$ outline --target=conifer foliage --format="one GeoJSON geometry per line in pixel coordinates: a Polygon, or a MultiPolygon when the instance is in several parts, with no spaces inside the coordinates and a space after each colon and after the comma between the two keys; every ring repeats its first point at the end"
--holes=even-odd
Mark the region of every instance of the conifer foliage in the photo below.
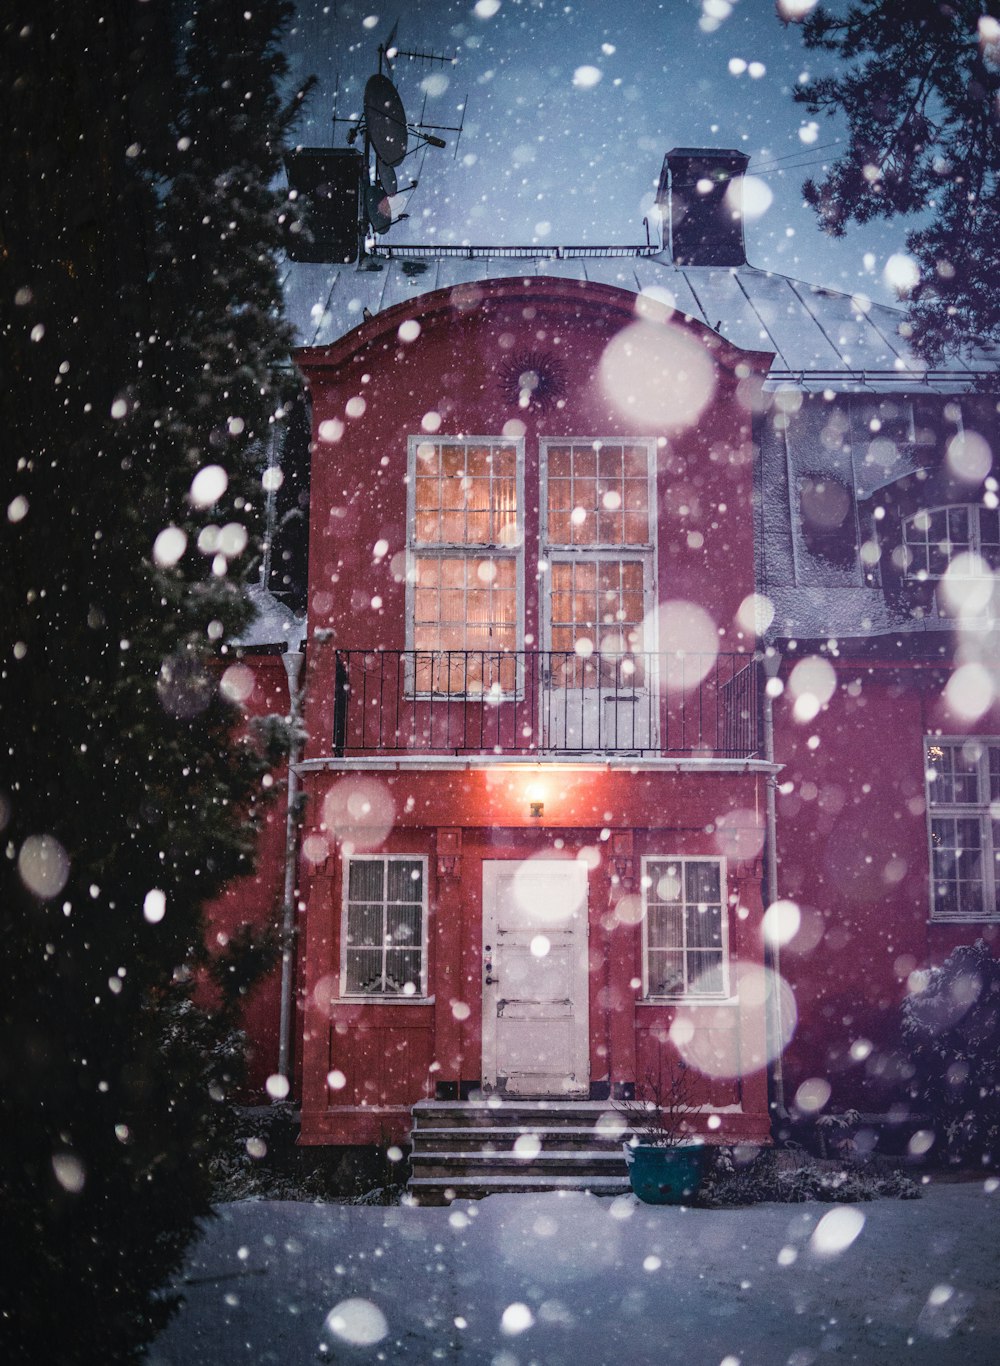
{"type": "Polygon", "coordinates": [[[902,1036],[913,1070],[910,1092],[915,1111],[931,1125],[934,1141],[932,1156],[957,1164],[978,1165],[994,1169],[1000,1156],[1000,964],[983,940],[955,948],[942,965],[929,971],[921,990],[905,997],[902,1013],[902,1036]]]}
{"type": "Polygon", "coordinates": [[[815,114],[844,115],[848,128],[847,148],[821,181],[806,181],[803,192],[830,234],[842,236],[850,224],[914,215],[916,224],[905,240],[921,277],[911,294],[910,323],[914,348],[932,364],[973,339],[1000,342],[1000,298],[995,287],[1000,258],[1000,21],[982,0],[860,0],[843,9],[820,6],[803,20],[802,36],[807,48],[837,55],[835,73],[815,78],[795,89],[795,98],[815,114]]]}
{"type": "Polygon", "coordinates": [[[257,574],[262,448],[283,412],[289,335],[281,320],[276,257],[288,204],[270,189],[294,107],[282,106],[280,37],[291,16],[289,0],[119,0],[10,0],[0,20],[4,64],[0,73],[0,358],[3,447],[0,708],[5,730],[0,819],[6,850],[0,892],[0,1202],[9,1262],[0,1291],[0,1354],[6,1362],[131,1362],[171,1311],[162,1291],[209,1207],[208,1161],[240,1063],[233,1032],[245,942],[207,958],[201,908],[229,879],[249,870],[261,780],[275,749],[240,724],[248,677],[226,646],[249,618],[243,583],[257,574]]]}

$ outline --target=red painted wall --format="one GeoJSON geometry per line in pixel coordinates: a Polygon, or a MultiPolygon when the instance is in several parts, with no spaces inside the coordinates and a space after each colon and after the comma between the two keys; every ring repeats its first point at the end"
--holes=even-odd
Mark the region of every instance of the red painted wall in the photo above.
{"type": "MultiPolygon", "coordinates": [[[[954,946],[982,937],[997,945],[997,925],[930,922],[929,867],[923,744],[926,735],[1000,734],[1000,712],[989,713],[974,724],[949,713],[941,694],[948,672],[918,664],[891,665],[866,659],[832,658],[838,686],[826,707],[812,720],[797,722],[793,714],[794,699],[787,690],[775,706],[776,760],[784,766],[778,778],[779,893],[800,905],[802,928],[781,952],[781,968],[798,1001],[798,1026],[785,1056],[786,1100],[793,1105],[798,1086],[812,1078],[826,1079],[834,1087],[828,1108],[836,1111],[852,1105],[867,1113],[884,1114],[899,1094],[901,1061],[897,1032],[899,1009],[913,971],[941,963],[954,946]]],[[[786,660],[785,679],[796,660],[786,660]]]]}
{"type": "Polygon", "coordinates": [[[701,1057],[718,1060],[701,1078],[700,1100],[734,1111],[722,1116],[722,1136],[763,1138],[768,1130],[763,1010],[723,1005],[640,1005],[641,937],[637,897],[642,855],[726,855],[730,960],[734,977],[762,964],[761,911],[763,777],[758,775],[569,770],[551,766],[541,776],[549,785],[543,824],[528,817],[525,788],[538,778],[534,765],[525,770],[320,774],[309,777],[312,821],[305,839],[316,860],[308,911],[306,1035],[302,1133],[304,1142],[377,1142],[386,1134],[398,1141],[408,1134],[410,1105],[433,1092],[438,1081],[477,1081],[481,1078],[482,861],[537,856],[586,859],[589,868],[591,1080],[642,1084],[675,1054],[667,1036],[675,1015],[685,1016],[700,1036],[701,1057]],[[338,834],[360,848],[429,854],[429,989],[435,1004],[339,1004],[342,868],[336,855],[338,834]],[[338,811],[351,792],[371,800],[383,793],[382,819],[391,818],[391,832],[376,844],[362,825],[333,831],[320,820],[332,792],[338,811]],[[454,873],[438,862],[440,828],[462,830],[460,861],[454,873]],[[628,865],[615,856],[614,834],[633,831],[633,849],[628,865]],[[330,1089],[329,1073],[342,1073],[344,1084],[330,1089]]]}
{"type": "MultiPolygon", "coordinates": [[[[752,650],[754,643],[735,618],[754,585],[752,417],[770,356],[737,351],[705,328],[624,291],[560,280],[502,281],[427,295],[379,315],[330,348],[305,350],[296,357],[311,389],[313,418],[306,720],[308,760],[324,761],[332,751],[336,648],[404,649],[408,437],[415,436],[524,436],[525,626],[528,646],[539,644],[539,438],[649,438],[657,441],[658,601],[687,601],[706,609],[722,651],[752,650]],[[542,351],[557,362],[559,398],[543,411],[522,408],[500,376],[511,359],[542,351]]],[[[612,877],[638,878],[642,853],[728,852],[731,950],[735,965],[760,965],[760,816],[764,798],[759,775],[595,771],[545,762],[525,768],[376,771],[311,771],[303,779],[308,798],[301,883],[307,904],[302,1138],[307,1142],[378,1142],[407,1136],[410,1106],[440,1081],[476,1081],[481,1075],[482,860],[521,857],[537,849],[590,858],[592,1078],[627,1083],[663,1065],[673,1007],[635,1006],[641,954],[639,925],[615,910],[622,887],[612,877]],[[434,1005],[339,1004],[341,886],[339,848],[345,838],[358,848],[430,854],[430,985],[434,1005]],[[633,866],[627,874],[611,868],[601,830],[634,832],[633,866]],[[436,859],[440,830],[462,829],[461,865],[453,877],[436,859]],[[527,785],[545,802],[541,821],[528,816],[527,785]],[[455,1002],[470,1007],[467,1018],[456,1019],[455,1002]]],[[[705,1060],[728,1057],[744,1075],[706,1080],[705,1098],[722,1107],[733,1136],[767,1134],[762,1011],[699,1007],[705,1060]]]]}
{"type": "Polygon", "coordinates": [[[754,589],[751,417],[770,355],[737,351],[703,327],[620,290],[555,279],[501,282],[432,294],[377,316],[332,347],[300,351],[296,357],[311,389],[314,427],[309,580],[309,630],[333,633],[327,644],[313,649],[308,678],[309,758],[328,754],[333,728],[334,648],[405,648],[405,582],[407,441],[411,435],[497,436],[524,429],[526,633],[539,644],[537,577],[539,545],[538,441],[541,436],[657,438],[658,588],[660,602],[683,599],[703,606],[717,625],[719,649],[734,651],[754,645],[733,619],[741,602],[754,589]],[[509,358],[543,350],[564,368],[562,404],[537,413],[504,392],[498,376],[509,358]],[[602,361],[633,337],[637,350],[611,389],[602,382],[602,361]],[[401,341],[399,327],[419,320],[420,332],[414,341],[401,341]],[[697,412],[687,397],[703,381],[704,405],[697,412]],[[628,374],[644,375],[637,405],[628,374]],[[646,390],[666,390],[668,400],[652,403],[646,390]],[[689,402],[687,426],[671,423],[689,402]],[[378,540],[389,545],[384,556],[373,553],[378,540]]]}

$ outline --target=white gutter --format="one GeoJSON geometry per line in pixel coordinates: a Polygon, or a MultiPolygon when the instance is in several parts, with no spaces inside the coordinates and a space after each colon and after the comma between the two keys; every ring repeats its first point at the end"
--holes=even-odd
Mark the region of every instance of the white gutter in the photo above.
{"type": "MultiPolygon", "coordinates": [[[[780,945],[777,938],[771,941],[764,937],[764,962],[774,975],[768,994],[769,1009],[767,1013],[768,1055],[772,1060],[770,1068],[775,1112],[778,1118],[786,1118],[782,1052],[783,1029],[781,1009],[780,945]]],[[[763,704],[764,751],[769,770],[765,779],[766,803],[765,859],[768,907],[778,900],[776,795],[778,766],[774,761],[774,734],[773,699],[765,685],[763,704]]],[[[777,650],[769,648],[765,654],[764,671],[768,682],[777,676],[782,658],[777,650]]]]}
{"type": "Polygon", "coordinates": [[[296,920],[294,899],[296,878],[299,774],[297,765],[301,742],[299,736],[302,694],[299,683],[304,657],[302,651],[286,651],[282,656],[288,680],[290,704],[289,721],[292,735],[288,761],[282,926],[281,931],[281,982],[279,1028],[278,1074],[290,1080],[292,1027],[293,1023],[296,920]]]}

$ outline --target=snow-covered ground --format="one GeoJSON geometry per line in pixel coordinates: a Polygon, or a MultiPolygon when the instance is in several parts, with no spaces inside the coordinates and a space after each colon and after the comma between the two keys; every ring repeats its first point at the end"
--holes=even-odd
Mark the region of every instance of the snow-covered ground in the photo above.
{"type": "Polygon", "coordinates": [[[435,1209],[244,1202],[222,1206],[194,1251],[185,1274],[185,1305],[148,1355],[149,1366],[225,1366],[229,1363],[457,1363],[479,1366],[666,1366],[812,1366],[834,1361],[921,1366],[993,1366],[1000,1361],[1000,1192],[995,1181],[931,1185],[919,1201],[882,1200],[862,1205],[766,1205],[740,1210],[694,1210],[640,1205],[632,1196],[604,1199],[581,1193],[497,1196],[435,1209]]]}

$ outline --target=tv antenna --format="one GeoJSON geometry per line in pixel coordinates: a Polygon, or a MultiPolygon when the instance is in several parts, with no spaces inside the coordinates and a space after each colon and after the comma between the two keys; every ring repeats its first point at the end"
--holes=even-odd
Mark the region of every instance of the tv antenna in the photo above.
{"type": "Polygon", "coordinates": [[[337,243],[334,259],[345,261],[364,256],[369,235],[382,235],[409,215],[397,211],[393,200],[418,188],[415,176],[405,180],[400,168],[408,159],[431,148],[444,149],[448,144],[441,134],[456,134],[455,157],[464,127],[466,100],[462,105],[459,125],[438,125],[425,121],[427,90],[418,121],[410,121],[394,80],[394,65],[401,61],[443,66],[456,66],[458,57],[432,52],[401,50],[396,43],[397,21],[386,40],[378,45],[378,70],[368,77],[364,87],[362,113],[339,116],[340,76],[336,75],[332,116],[334,138],[338,124],[348,124],[347,149],[299,149],[285,157],[291,187],[311,200],[307,221],[314,242],[300,246],[294,259],[320,260],[328,250],[327,240],[337,243]],[[345,253],[345,237],[353,231],[357,246],[345,253]],[[349,183],[353,174],[355,194],[349,194],[349,183]]]}

